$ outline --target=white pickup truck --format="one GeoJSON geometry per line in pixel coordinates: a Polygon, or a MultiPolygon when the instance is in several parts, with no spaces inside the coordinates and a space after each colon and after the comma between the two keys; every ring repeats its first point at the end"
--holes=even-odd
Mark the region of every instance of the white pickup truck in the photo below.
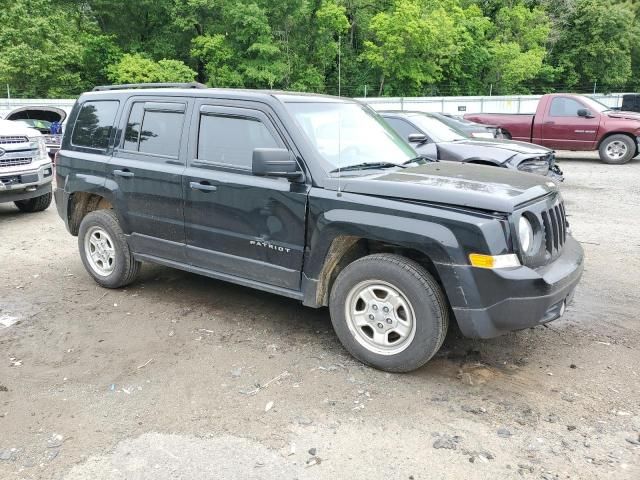
{"type": "Polygon", "coordinates": [[[44,210],[51,204],[52,193],[53,165],[47,153],[45,138],[39,131],[25,126],[13,121],[0,120],[0,203],[14,202],[19,210],[25,212],[36,212],[44,210]]]}

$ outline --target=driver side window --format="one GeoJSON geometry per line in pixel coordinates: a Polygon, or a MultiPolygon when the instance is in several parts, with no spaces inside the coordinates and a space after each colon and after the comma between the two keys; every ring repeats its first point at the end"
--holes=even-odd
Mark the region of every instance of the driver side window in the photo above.
{"type": "Polygon", "coordinates": [[[422,134],[422,133],[405,120],[394,118],[384,118],[390,126],[406,141],[411,134],[422,134]]]}
{"type": "Polygon", "coordinates": [[[570,98],[564,97],[557,97],[552,100],[550,111],[550,116],[561,117],[578,117],[578,110],[586,108],[582,104],[575,100],[570,98]]]}

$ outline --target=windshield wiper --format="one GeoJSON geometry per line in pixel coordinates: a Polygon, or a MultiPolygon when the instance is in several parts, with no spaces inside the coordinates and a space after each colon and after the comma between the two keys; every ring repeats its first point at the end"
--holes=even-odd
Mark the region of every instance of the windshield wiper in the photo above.
{"type": "Polygon", "coordinates": [[[365,162],[358,164],[350,165],[332,170],[328,173],[335,173],[339,172],[359,170],[372,169],[378,169],[395,167],[406,168],[403,164],[397,164],[390,162],[365,162]]]}
{"type": "Polygon", "coordinates": [[[438,160],[432,158],[425,155],[418,155],[418,156],[406,161],[402,165],[402,166],[406,166],[413,163],[417,163],[423,160],[427,162],[438,162],[438,160]]]}

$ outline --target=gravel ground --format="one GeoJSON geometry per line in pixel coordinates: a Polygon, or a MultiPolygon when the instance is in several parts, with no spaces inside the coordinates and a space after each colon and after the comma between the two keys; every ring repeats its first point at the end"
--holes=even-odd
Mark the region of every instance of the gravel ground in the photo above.
{"type": "Polygon", "coordinates": [[[111,291],[98,288],[85,273],[77,252],[76,239],[67,234],[53,207],[40,214],[22,215],[12,206],[0,206],[0,479],[155,479],[341,478],[364,479],[548,479],[640,479],[640,323],[638,319],[640,272],[640,160],[621,166],[609,166],[572,155],[560,162],[568,179],[562,187],[575,238],[583,242],[587,257],[585,276],[564,318],[552,324],[487,341],[472,341],[450,334],[440,354],[425,367],[411,374],[391,375],[362,366],[341,348],[332,330],[327,310],[308,310],[294,301],[158,266],[146,265],[138,282],[124,290],[111,291]]]}

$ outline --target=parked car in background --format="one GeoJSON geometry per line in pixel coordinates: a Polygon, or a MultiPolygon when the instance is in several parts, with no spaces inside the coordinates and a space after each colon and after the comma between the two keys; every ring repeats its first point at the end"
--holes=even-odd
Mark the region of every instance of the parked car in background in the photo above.
{"type": "Polygon", "coordinates": [[[601,161],[611,164],[624,164],[640,153],[639,143],[640,131],[640,114],[631,112],[616,111],[595,100],[583,95],[561,94],[548,94],[541,97],[535,114],[467,114],[463,118],[480,123],[498,125],[510,138],[541,145],[557,150],[566,150],[581,151],[598,150],[601,161]]]}
{"type": "Polygon", "coordinates": [[[51,161],[47,154],[44,136],[38,131],[14,121],[0,120],[0,203],[13,202],[22,212],[35,212],[44,210],[50,205],[52,197],[51,183],[53,178],[53,169],[51,161]]]}
{"type": "Polygon", "coordinates": [[[623,99],[621,107],[619,110],[624,111],[632,112],[636,112],[640,113],[640,93],[635,94],[627,94],[623,95],[623,99]]]}
{"type": "Polygon", "coordinates": [[[27,106],[18,108],[10,112],[4,119],[7,120],[19,121],[29,127],[38,130],[44,137],[49,157],[53,159],[60,147],[62,135],[62,127],[67,115],[64,110],[56,107],[44,106],[27,106]],[[56,126],[60,126],[59,130],[56,126]]]}
{"type": "Polygon", "coordinates": [[[461,131],[442,121],[436,114],[421,112],[399,111],[380,111],[379,113],[400,136],[409,141],[417,152],[433,159],[497,166],[547,176],[556,181],[564,181],[563,173],[556,164],[554,152],[549,149],[528,143],[495,139],[473,139],[461,131]]]}
{"type": "Polygon", "coordinates": [[[427,362],[442,345],[450,322],[456,321],[465,336],[485,338],[549,322],[563,315],[583,271],[583,250],[569,232],[563,200],[557,186],[543,178],[485,166],[429,161],[421,157],[370,108],[346,98],[284,92],[219,89],[173,84],[166,88],[102,87],[79,98],[70,115],[56,169],[56,206],[69,232],[78,237],[79,254],[89,275],[101,286],[117,289],[134,281],[143,260],[297,299],[310,308],[328,306],[335,332],[347,350],[367,364],[393,372],[412,371],[427,362]]]}
{"type": "Polygon", "coordinates": [[[501,129],[495,126],[481,124],[467,120],[460,116],[442,113],[436,113],[432,114],[447,124],[462,131],[470,137],[475,138],[502,138],[501,129]]]}

